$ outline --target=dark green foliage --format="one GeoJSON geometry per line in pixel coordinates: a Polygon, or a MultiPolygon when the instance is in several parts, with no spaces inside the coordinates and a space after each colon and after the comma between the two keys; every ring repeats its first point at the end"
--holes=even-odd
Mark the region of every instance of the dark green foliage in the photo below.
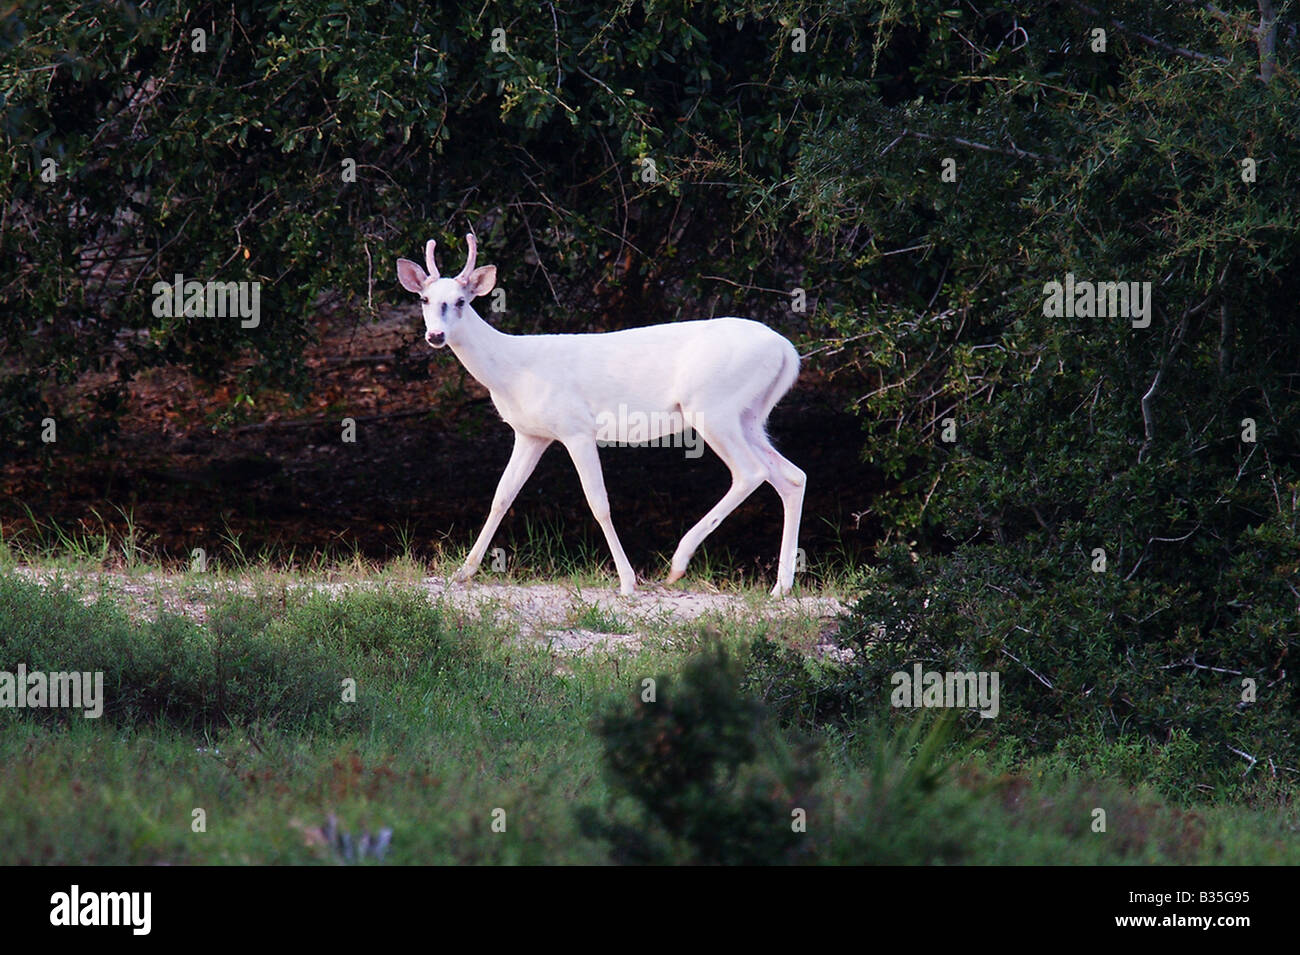
{"type": "Polygon", "coordinates": [[[811,812],[811,789],[820,773],[808,754],[780,738],[762,704],[739,690],[739,667],[722,647],[693,656],[676,679],[664,674],[655,679],[655,699],[616,709],[599,720],[596,731],[603,741],[607,776],[613,787],[631,798],[639,809],[635,820],[607,819],[588,809],[583,815],[584,830],[609,841],[616,861],[633,863],[770,864],[800,861],[810,849],[806,834],[793,831],[792,811],[811,812]]]}
{"type": "MultiPolygon", "coordinates": [[[[954,784],[950,774],[954,752],[951,713],[934,720],[923,714],[898,727],[880,715],[845,722],[853,752],[836,754],[854,769],[847,778],[822,781],[828,726],[809,726],[817,734],[793,749],[777,728],[773,713],[742,687],[740,665],[719,649],[692,656],[676,680],[661,676],[656,681],[658,700],[617,707],[597,722],[604,747],[606,774],[615,795],[625,795],[635,810],[629,813],[612,804],[605,812],[586,806],[578,815],[585,834],[608,842],[615,862],[645,864],[883,864],[956,863],[979,857],[1000,821],[973,791],[954,784]],[[800,831],[795,831],[793,810],[802,810],[800,831]]],[[[753,654],[742,680],[762,684],[775,658],[753,654]]]]}
{"type": "MultiPolygon", "coordinates": [[[[867,586],[846,633],[865,641],[861,672],[884,698],[887,674],[919,660],[936,669],[998,669],[1003,675],[1004,714],[982,729],[1042,751],[1073,735],[1100,743],[1134,735],[1156,746],[1177,746],[1179,758],[1150,763],[1171,793],[1222,792],[1253,772],[1295,782],[1300,769],[1293,733],[1300,711],[1288,661],[1300,641],[1300,395],[1294,357],[1299,353],[1300,245],[1293,212],[1300,200],[1300,134],[1291,118],[1298,82],[1252,43],[1258,10],[1227,13],[1234,29],[1178,5],[1123,8],[1104,55],[1088,49],[1093,18],[1078,6],[975,9],[923,3],[887,16],[888,38],[877,82],[833,79],[820,91],[833,106],[803,143],[795,188],[830,248],[838,280],[825,295],[846,347],[833,353],[846,380],[859,380],[867,453],[898,480],[871,510],[888,534],[915,542],[919,563],[893,548],[867,586]],[[1136,328],[1128,316],[1062,317],[1045,313],[1045,284],[1078,279],[1152,283],[1150,327],[1136,328]],[[956,182],[941,179],[943,159],[956,159],[956,182]],[[1245,679],[1254,680],[1257,702],[1242,702],[1245,679]]],[[[1285,61],[1294,48],[1280,42],[1274,55],[1285,61]]]]}
{"type": "Polygon", "coordinates": [[[1209,41],[1193,12],[1126,11],[1121,20],[1178,45],[1225,56],[1223,64],[1168,56],[1112,29],[1107,56],[1085,52],[1090,20],[1071,7],[944,11],[944,4],[920,4],[892,18],[890,51],[909,58],[922,38],[958,31],[964,42],[935,43],[903,74],[831,80],[819,91],[828,104],[821,125],[804,136],[795,189],[817,229],[828,237],[835,280],[822,297],[847,346],[832,353],[842,375],[862,381],[858,406],[870,437],[864,452],[900,479],[894,493],[872,507],[887,527],[926,528],[962,540],[978,532],[1004,541],[1070,521],[1105,519],[1104,534],[1126,529],[1139,548],[1152,536],[1178,537],[1205,515],[1161,508],[1173,473],[1187,479],[1182,496],[1216,501],[1225,485],[1233,489],[1207,528],[1233,527],[1238,493],[1258,500],[1294,483],[1300,414],[1289,356],[1300,347],[1300,331],[1290,317],[1300,290],[1292,210],[1300,196],[1300,136],[1286,115],[1297,89],[1294,77],[1257,81],[1257,51],[1222,34],[1209,41]],[[1121,318],[1056,318],[1043,315],[1043,285],[1069,273],[1088,280],[1152,281],[1155,295],[1151,327],[1137,330],[1121,318]],[[1269,458],[1240,441],[1241,419],[1254,417],[1269,458]],[[1141,404],[1156,376],[1149,438],[1141,404]],[[939,440],[945,417],[957,424],[956,443],[939,440]],[[1009,43],[1012,22],[1026,29],[1033,42],[1009,43]],[[1259,164],[1255,183],[1242,181],[1245,157],[1259,164]],[[944,159],[955,160],[956,182],[940,178],[944,159]],[[969,42],[986,54],[971,68],[969,42]]]}
{"type": "Polygon", "coordinates": [[[1002,823],[992,805],[982,805],[976,793],[953,782],[951,749],[955,721],[950,710],[932,719],[924,711],[900,726],[885,718],[857,725],[866,737],[857,745],[863,762],[861,783],[844,793],[833,836],[819,846],[824,862],[858,865],[956,864],[978,858],[985,849],[983,843],[1002,823]]]}
{"type": "Polygon", "coordinates": [[[752,640],[744,659],[740,685],[743,691],[753,696],[780,725],[802,732],[811,732],[833,724],[840,725],[876,714],[880,708],[879,688],[858,682],[858,671],[836,664],[816,661],[807,654],[766,638],[752,640]]]}
{"type": "Polygon", "coordinates": [[[1048,559],[996,547],[970,545],[944,557],[913,560],[903,547],[889,549],[841,633],[861,651],[853,685],[875,685],[881,697],[887,695],[890,674],[919,662],[931,670],[994,670],[1000,672],[1000,712],[996,719],[969,721],[986,739],[1021,740],[1025,753],[1049,753],[1062,746],[1075,756],[1139,738],[1152,742],[1150,755],[1133,779],[1152,782],[1173,799],[1230,794],[1252,774],[1289,776],[1300,761],[1295,730],[1300,713],[1295,686],[1283,673],[1295,645],[1294,618],[1267,615],[1249,593],[1238,592],[1236,602],[1256,608],[1222,629],[1206,630],[1197,615],[1194,589],[1091,572],[1088,556],[1080,554],[1072,567],[1062,554],[1048,559]],[[1243,683],[1253,681],[1255,702],[1243,702],[1243,683]]]}
{"type": "MultiPolygon", "coordinates": [[[[241,349],[256,356],[258,383],[301,387],[299,358],[322,294],[364,315],[386,296],[402,298],[392,270],[396,256],[419,256],[425,239],[437,237],[443,271],[459,269],[467,230],[477,230],[485,259],[499,263],[510,310],[492,318],[511,331],[573,331],[674,318],[688,285],[724,313],[737,287],[699,277],[712,272],[766,287],[791,267],[771,255],[787,235],[740,199],[774,190],[798,145],[789,117],[801,107],[794,81],[809,82],[860,58],[827,35],[814,42],[815,55],[790,57],[787,26],[764,5],[668,3],[538,5],[510,0],[475,7],[445,3],[407,10],[371,0],[342,8],[331,0],[294,0],[269,4],[21,4],[0,24],[0,206],[7,209],[0,241],[0,352],[18,373],[0,378],[0,421],[8,446],[41,450],[35,429],[47,412],[33,385],[98,368],[115,347],[126,352],[97,412],[111,426],[123,383],[144,366],[178,361],[203,374],[219,371],[241,349]],[[180,273],[188,279],[261,282],[261,323],[252,329],[232,319],[156,317],[152,288],[180,273]],[[40,179],[45,159],[57,163],[54,182],[40,179]],[[197,29],[205,30],[206,51],[195,50],[197,29]]],[[[787,297],[778,292],[746,307],[789,317],[787,297]]],[[[60,434],[65,447],[99,436],[89,422],[60,434]]]]}

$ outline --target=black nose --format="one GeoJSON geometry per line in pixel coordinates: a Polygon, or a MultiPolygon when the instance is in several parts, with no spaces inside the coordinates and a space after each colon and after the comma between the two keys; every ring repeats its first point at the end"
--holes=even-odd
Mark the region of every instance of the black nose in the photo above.
{"type": "Polygon", "coordinates": [[[443,344],[445,337],[445,333],[441,332],[430,332],[426,334],[426,341],[432,345],[439,345],[443,344]]]}

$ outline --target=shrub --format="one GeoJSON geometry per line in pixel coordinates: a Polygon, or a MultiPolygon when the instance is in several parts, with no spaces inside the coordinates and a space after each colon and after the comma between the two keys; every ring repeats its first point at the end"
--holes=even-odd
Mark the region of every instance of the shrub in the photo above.
{"type": "Polygon", "coordinates": [[[579,817],[585,834],[609,841],[616,861],[633,863],[766,864],[800,861],[809,852],[809,840],[791,826],[793,810],[811,811],[811,789],[819,774],[808,750],[780,738],[762,704],[740,691],[739,666],[719,645],[690,659],[677,679],[664,674],[655,679],[655,699],[613,708],[598,721],[596,730],[603,743],[607,778],[615,791],[629,797],[637,809],[632,820],[586,808],[579,817]]]}
{"type": "Polygon", "coordinates": [[[1166,755],[1124,767],[1123,777],[1148,780],[1172,798],[1187,799],[1198,793],[1230,793],[1249,773],[1294,776],[1300,753],[1294,730],[1300,711],[1294,684],[1284,677],[1285,660],[1294,644],[1294,617],[1277,605],[1269,612],[1246,590],[1221,595],[1254,611],[1210,630],[1196,617],[1197,582],[1179,584],[1093,573],[1085,560],[1071,563],[1030,550],[971,545],[946,555],[916,559],[902,547],[889,548],[842,629],[842,638],[857,647],[856,679],[887,695],[889,674],[921,661],[929,670],[999,670],[1001,705],[997,719],[971,721],[976,730],[994,739],[1022,741],[1027,753],[1048,753],[1063,745],[1076,752],[1135,737],[1166,755]]]}
{"type": "MultiPolygon", "coordinates": [[[[163,612],[154,620],[135,622],[106,598],[88,606],[71,591],[53,585],[46,587],[7,575],[0,576],[0,671],[14,672],[20,663],[30,672],[103,672],[104,718],[129,726],[164,721],[187,730],[200,731],[230,723],[279,722],[299,723],[332,715],[340,698],[339,665],[323,649],[271,627],[271,619],[247,600],[238,598],[215,608],[206,627],[184,617],[163,612]]],[[[70,720],[83,718],[81,710],[47,709],[11,709],[0,713],[0,719],[70,720]]]]}

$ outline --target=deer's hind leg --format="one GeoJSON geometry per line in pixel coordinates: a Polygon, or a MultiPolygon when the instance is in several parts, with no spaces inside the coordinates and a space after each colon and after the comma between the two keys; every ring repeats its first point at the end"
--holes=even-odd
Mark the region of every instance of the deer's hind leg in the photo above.
{"type": "Polygon", "coordinates": [[[729,469],[732,476],[732,485],[723,497],[682,539],[674,553],[667,582],[673,583],[682,577],[693,554],[708,535],[714,531],[729,514],[753,493],[768,477],[768,468],[746,436],[739,420],[730,427],[722,428],[700,416],[695,429],[729,469]]]}
{"type": "Polygon", "coordinates": [[[775,450],[762,425],[751,415],[742,421],[746,436],[767,467],[767,480],[778,493],[782,501],[784,514],[782,538],[778,564],[777,582],[772,591],[772,596],[782,596],[793,588],[798,536],[806,484],[806,473],[775,450]]]}

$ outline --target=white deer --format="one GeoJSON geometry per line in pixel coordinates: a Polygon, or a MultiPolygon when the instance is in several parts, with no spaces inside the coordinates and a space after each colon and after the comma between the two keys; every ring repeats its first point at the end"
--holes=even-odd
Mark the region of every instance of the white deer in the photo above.
{"type": "Polygon", "coordinates": [[[500,479],[486,523],[454,580],[467,581],[477,570],[500,523],[547,447],[557,439],[567,450],[577,470],[588,503],[605,536],[617,570],[622,594],[632,594],[637,579],[613,527],[598,452],[601,422],[629,420],[628,408],[651,426],[634,440],[655,440],[690,424],[728,467],[733,478],[729,492],[683,537],[672,558],[668,584],[680,579],[699,544],[765,480],[774,487],[783,502],[784,524],[774,596],[785,595],[792,587],[806,474],[775,450],[764,430],[769,413],[797,379],[799,358],[791,342],[756,321],[730,317],[682,322],[596,334],[509,335],[493,328],[474,311],[471,300],[494,289],[496,266],[476,267],[476,238],[469,234],[467,263],[456,278],[440,278],[434,261],[435,241],[426,242],[426,272],[415,262],[399,258],[396,269],[402,287],[420,296],[428,343],[436,349],[448,344],[462,364],[489,391],[494,406],[516,434],[512,454],[500,479]]]}

